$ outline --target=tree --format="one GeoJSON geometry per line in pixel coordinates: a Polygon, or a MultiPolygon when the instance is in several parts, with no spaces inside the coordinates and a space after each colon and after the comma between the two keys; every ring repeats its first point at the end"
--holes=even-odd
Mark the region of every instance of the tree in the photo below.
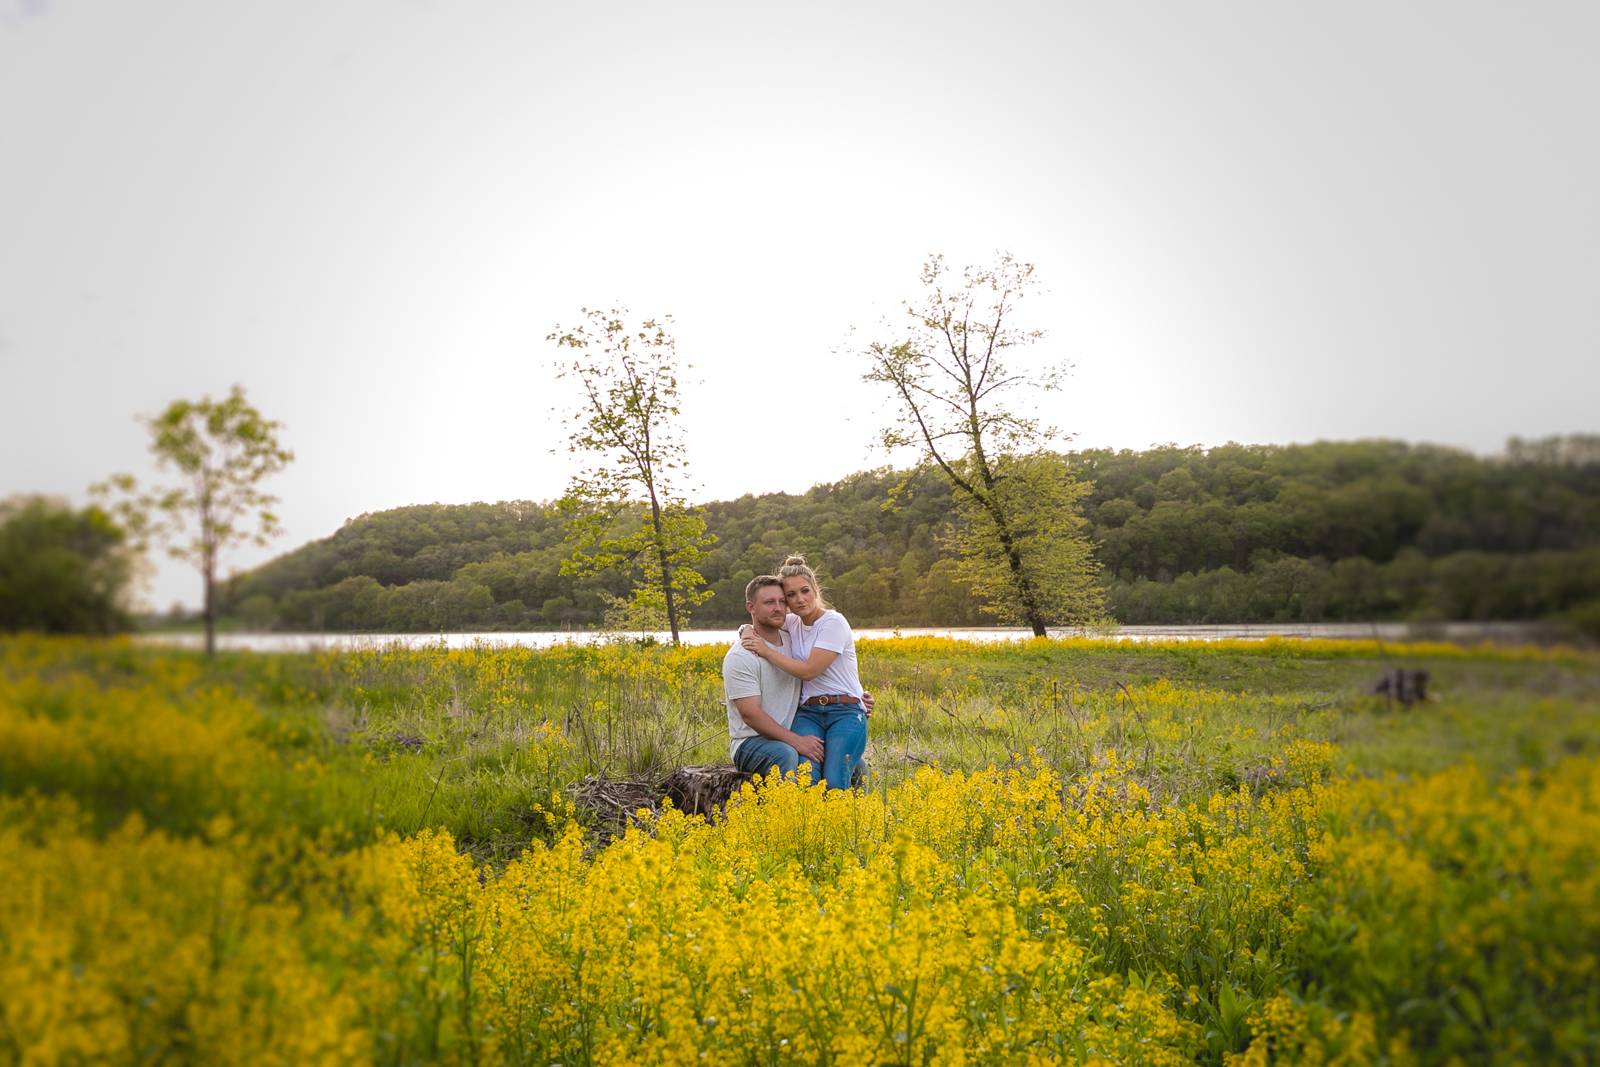
{"type": "Polygon", "coordinates": [[[1027,361],[1024,350],[1042,340],[1042,331],[1021,328],[1011,321],[1017,304],[1037,287],[1032,266],[1003,253],[990,268],[969,267],[956,278],[939,255],[930,256],[921,273],[924,295],[903,305],[908,322],[900,337],[869,344],[867,380],[887,386],[895,402],[895,420],[882,434],[886,448],[914,448],[951,483],[958,521],[950,543],[960,554],[962,576],[992,616],[1026,625],[1042,637],[1048,625],[1089,622],[1103,616],[1103,597],[1079,504],[1089,489],[1048,446],[1057,434],[1024,408],[1041,393],[1059,389],[1066,367],[1027,361]]]}
{"type": "Polygon", "coordinates": [[[561,376],[577,383],[579,395],[569,452],[590,458],[588,470],[574,476],[560,505],[571,524],[571,555],[562,565],[562,574],[587,575],[614,569],[630,574],[633,586],[627,596],[608,595],[607,626],[620,629],[669,629],[676,644],[692,610],[712,595],[697,568],[715,538],[707,532],[702,510],[685,503],[677,480],[687,475],[679,423],[678,360],[669,317],[630,324],[627,309],[597,310],[584,308],[582,322],[570,329],[558,328],[548,336],[562,356],[561,376]]]}
{"type": "Polygon", "coordinates": [[[31,630],[62,633],[110,633],[127,627],[127,600],[138,560],[128,547],[126,534],[102,508],[92,506],[77,512],[65,503],[42,497],[19,497],[0,502],[0,630],[31,630]]]}
{"type": "Polygon", "coordinates": [[[203,579],[207,656],[215,652],[216,572],[219,558],[226,549],[245,544],[263,544],[280,530],[276,515],[270,510],[278,499],[260,490],[259,482],[284,468],[294,457],[277,440],[281,424],[265,417],[247,401],[243,389],[236,384],[225,399],[175,400],[155,418],[141,419],[151,433],[151,449],[159,467],[177,475],[177,483],[141,491],[132,475],[119,474],[101,489],[122,494],[116,509],[142,543],[157,539],[166,543],[169,556],[196,566],[203,579]]]}

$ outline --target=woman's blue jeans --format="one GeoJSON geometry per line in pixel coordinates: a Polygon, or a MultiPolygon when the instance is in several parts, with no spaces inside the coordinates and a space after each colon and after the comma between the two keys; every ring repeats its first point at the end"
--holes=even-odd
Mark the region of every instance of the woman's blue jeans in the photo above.
{"type": "MultiPolygon", "coordinates": [[[[821,738],[824,746],[824,758],[820,776],[830,790],[849,787],[864,755],[868,734],[865,710],[860,704],[834,704],[823,706],[800,706],[791,728],[796,734],[821,738]]],[[[813,781],[817,776],[817,768],[812,767],[813,781]]]]}

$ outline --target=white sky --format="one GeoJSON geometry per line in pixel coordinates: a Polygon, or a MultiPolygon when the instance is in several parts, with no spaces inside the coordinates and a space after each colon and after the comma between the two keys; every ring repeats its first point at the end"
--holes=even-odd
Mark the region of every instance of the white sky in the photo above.
{"type": "MultiPolygon", "coordinates": [[[[568,476],[544,335],[587,303],[670,313],[699,380],[686,402],[692,463],[706,498],[811,486],[884,461],[871,447],[880,401],[840,346],[914,289],[919,262],[935,249],[961,264],[1005,248],[1036,262],[1049,290],[1031,316],[1078,371],[1050,413],[1087,447],[1392,436],[1496,451],[1507,436],[1595,430],[1600,381],[1600,65],[1597,3],[746,4],[147,0],[0,0],[0,493],[43,491],[74,497],[113,470],[150,471],[135,414],[240,382],[263,411],[282,420],[299,460],[276,481],[288,532],[268,551],[236,554],[241,565],[330,533],[348,516],[409,503],[555,497],[568,476]],[[779,403],[753,418],[747,400],[765,390],[779,403]]],[[[164,565],[150,599],[198,601],[193,573],[164,565]]]]}

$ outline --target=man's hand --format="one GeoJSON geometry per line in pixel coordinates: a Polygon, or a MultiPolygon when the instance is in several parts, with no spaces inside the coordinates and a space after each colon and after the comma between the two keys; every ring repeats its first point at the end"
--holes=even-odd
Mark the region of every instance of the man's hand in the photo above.
{"type": "Polygon", "coordinates": [[[875,704],[875,700],[873,696],[869,691],[863,690],[862,702],[867,716],[871,715],[875,704]]]}
{"type": "Polygon", "coordinates": [[[811,763],[815,772],[814,778],[820,775],[824,753],[824,745],[820,738],[808,735],[797,735],[789,742],[802,759],[811,763]]]}

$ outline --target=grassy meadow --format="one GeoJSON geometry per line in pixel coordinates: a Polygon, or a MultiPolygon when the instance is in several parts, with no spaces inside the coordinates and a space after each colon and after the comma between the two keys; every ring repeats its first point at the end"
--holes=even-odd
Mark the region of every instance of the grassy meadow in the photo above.
{"type": "Polygon", "coordinates": [[[784,782],[749,787],[714,825],[665,809],[612,841],[573,800],[579,780],[727,759],[718,649],[615,646],[200,656],[110,641],[12,638],[0,646],[0,1062],[751,1063],[1590,1063],[1600,1052],[1600,656],[1573,651],[1284,640],[1154,645],[1071,640],[988,646],[922,638],[861,644],[862,676],[876,695],[866,789],[832,796],[784,782]],[[1428,668],[1437,700],[1405,710],[1363,690],[1389,666],[1428,668]]]}

